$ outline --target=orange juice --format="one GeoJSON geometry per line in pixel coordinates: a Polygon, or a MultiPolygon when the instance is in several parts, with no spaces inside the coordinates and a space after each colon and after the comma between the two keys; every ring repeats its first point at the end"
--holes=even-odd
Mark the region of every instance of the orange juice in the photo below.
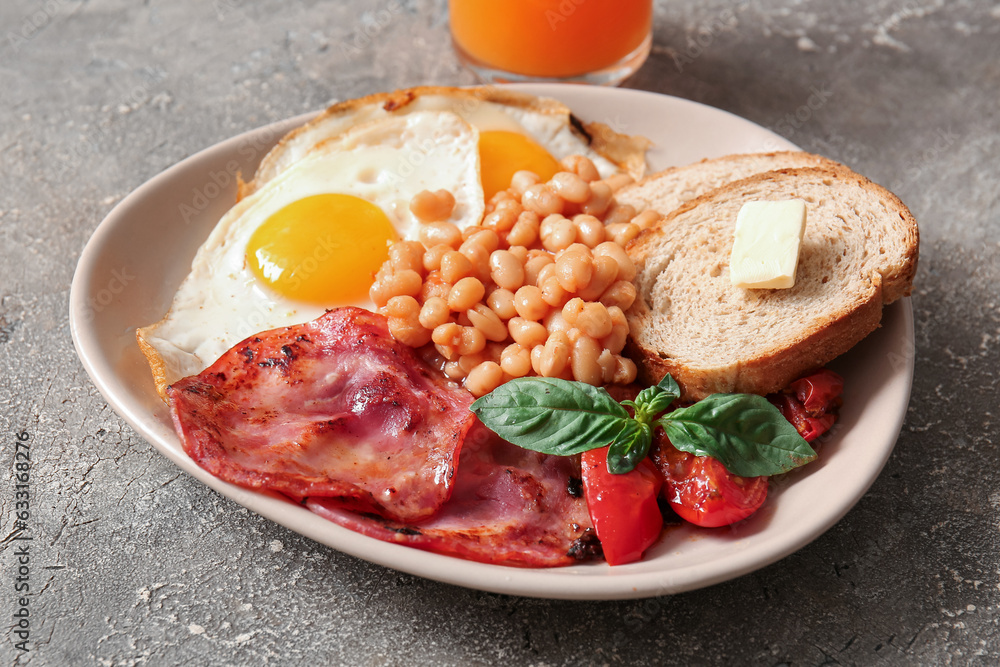
{"type": "Polygon", "coordinates": [[[480,65],[527,77],[550,78],[574,78],[613,66],[643,46],[650,34],[652,17],[652,0],[450,0],[450,21],[452,35],[458,49],[480,65]]]}

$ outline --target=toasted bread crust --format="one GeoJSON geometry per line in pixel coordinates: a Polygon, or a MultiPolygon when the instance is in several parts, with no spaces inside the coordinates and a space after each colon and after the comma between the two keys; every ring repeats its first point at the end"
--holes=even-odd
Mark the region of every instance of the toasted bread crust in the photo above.
{"type": "Polygon", "coordinates": [[[658,351],[643,346],[628,338],[625,354],[637,362],[639,382],[649,385],[657,384],[668,372],[679,383],[683,400],[698,400],[714,393],[746,393],[765,394],[780,391],[793,381],[821,367],[848,351],[880,326],[883,307],[880,289],[849,313],[824,323],[793,346],[742,361],[730,367],[709,369],[689,367],[677,359],[665,358],[658,351]]]}
{"type": "MultiPolygon", "coordinates": [[[[779,390],[795,379],[843,354],[880,325],[882,306],[910,293],[917,262],[919,238],[914,217],[896,196],[846,167],[835,163],[819,168],[783,169],[759,174],[719,187],[686,202],[631,242],[626,249],[639,270],[639,298],[627,314],[632,332],[626,350],[638,365],[641,379],[652,385],[669,372],[678,382],[686,400],[696,400],[715,392],[740,392],[764,394],[779,390]],[[879,257],[878,269],[866,276],[857,276],[858,296],[851,303],[841,306],[796,331],[781,330],[782,345],[762,344],[752,351],[741,350],[721,359],[694,359],[669,352],[674,342],[656,339],[656,318],[665,317],[650,307],[651,290],[659,277],[640,274],[665,263],[656,256],[664,252],[684,252],[683,246],[667,244],[667,230],[688,224],[691,235],[720,203],[757,197],[757,193],[773,192],[786,197],[799,186],[818,188],[837,185],[839,192],[855,192],[882,213],[878,221],[893,232],[892,247],[877,247],[862,256],[879,257]]],[[[793,308],[795,290],[766,291],[771,301],[788,297],[789,309],[793,308]]],[[[748,330],[768,324],[757,321],[756,310],[742,313],[748,330]]],[[[729,240],[715,259],[728,268],[729,240]]],[[[672,315],[684,306],[671,301],[672,315]]],[[[769,330],[758,331],[766,342],[769,330]]],[[[865,235],[880,233],[866,228],[865,235]]],[[[845,204],[845,216],[851,216],[845,204]]]]}
{"type": "Polygon", "coordinates": [[[156,390],[161,399],[166,403],[167,397],[166,391],[168,386],[166,380],[166,369],[164,361],[157,351],[143,336],[142,329],[136,329],[136,339],[139,347],[146,359],[152,374],[156,390]]]}

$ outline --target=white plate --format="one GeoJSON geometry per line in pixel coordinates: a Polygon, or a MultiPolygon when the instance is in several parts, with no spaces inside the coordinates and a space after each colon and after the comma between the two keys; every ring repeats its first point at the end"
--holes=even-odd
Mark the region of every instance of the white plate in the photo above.
{"type": "MultiPolygon", "coordinates": [[[[857,502],[877,476],[893,448],[905,414],[912,379],[913,317],[908,298],[886,309],[882,328],[833,365],[846,378],[845,401],[835,433],[823,446],[819,461],[775,481],[764,510],[737,527],[711,530],[671,527],[642,562],[612,568],[602,563],[536,570],[481,564],[378,541],[334,525],[293,503],[226,484],[199,468],[182,450],[133,335],[135,328],[161,319],[197,248],[235,197],[235,169],[249,175],[277,137],[308,119],[307,114],[240,135],[195,154],[147,182],[119,203],[99,226],[81,256],[71,289],[70,320],[73,339],[82,363],[105,399],[135,430],[191,476],[251,510],[319,542],[371,562],[440,581],[495,592],[549,598],[584,599],[634,598],[675,593],[710,585],[756,570],[797,550],[831,527],[857,502]]],[[[763,128],[731,114],[682,99],[631,90],[569,86],[526,85],[519,88],[565,101],[583,120],[601,120],[619,132],[644,135],[656,142],[648,157],[654,170],[730,153],[796,148],[792,144],[763,128]]]]}

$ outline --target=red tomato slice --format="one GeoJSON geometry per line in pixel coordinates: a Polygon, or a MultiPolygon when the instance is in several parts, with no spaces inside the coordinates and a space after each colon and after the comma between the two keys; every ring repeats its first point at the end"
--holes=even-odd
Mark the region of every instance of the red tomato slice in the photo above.
{"type": "Polygon", "coordinates": [[[656,468],[649,459],[645,459],[631,472],[624,474],[613,474],[607,471],[607,447],[586,451],[582,456],[582,470],[583,488],[593,526],[602,545],[605,558],[610,565],[619,565],[639,560],[646,549],[656,541],[662,529],[663,519],[656,501],[662,485],[662,480],[656,468]]]}
{"type": "Polygon", "coordinates": [[[768,477],[742,477],[730,474],[718,460],[707,456],[699,457],[678,450],[664,442],[657,453],[660,469],[665,475],[666,497],[674,511],[685,520],[702,527],[716,527],[728,525],[746,518],[755,512],[765,502],[768,485],[768,477]]]}

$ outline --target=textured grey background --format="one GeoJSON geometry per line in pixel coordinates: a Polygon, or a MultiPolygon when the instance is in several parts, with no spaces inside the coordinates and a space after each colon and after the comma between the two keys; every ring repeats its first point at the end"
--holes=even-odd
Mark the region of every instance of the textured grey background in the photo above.
{"type": "Polygon", "coordinates": [[[0,660],[24,665],[463,664],[996,664],[1000,658],[1000,538],[1000,467],[997,388],[1000,357],[1000,166],[1000,4],[935,0],[717,2],[674,0],[657,5],[653,58],[627,85],[686,97],[734,112],[851,166],[898,193],[920,221],[923,242],[914,305],[917,319],[916,376],[909,413],[895,452],[875,486],[837,526],[800,552],[759,572],[698,592],[644,601],[579,603],[520,599],[455,588],[387,570],[332,551],[251,514],[188,478],[131,431],[97,393],[75,357],[66,320],[69,288],[78,254],[103,216],[127,193],[179,159],[231,135],[341,99],[409,85],[473,83],[451,54],[443,1],[320,2],[3,0],[0,9],[0,524],[4,537],[12,530],[12,432],[27,429],[35,443],[32,652],[18,656],[6,627],[15,603],[11,541],[0,547],[0,660]],[[823,102],[802,113],[812,94],[823,102]]]}

